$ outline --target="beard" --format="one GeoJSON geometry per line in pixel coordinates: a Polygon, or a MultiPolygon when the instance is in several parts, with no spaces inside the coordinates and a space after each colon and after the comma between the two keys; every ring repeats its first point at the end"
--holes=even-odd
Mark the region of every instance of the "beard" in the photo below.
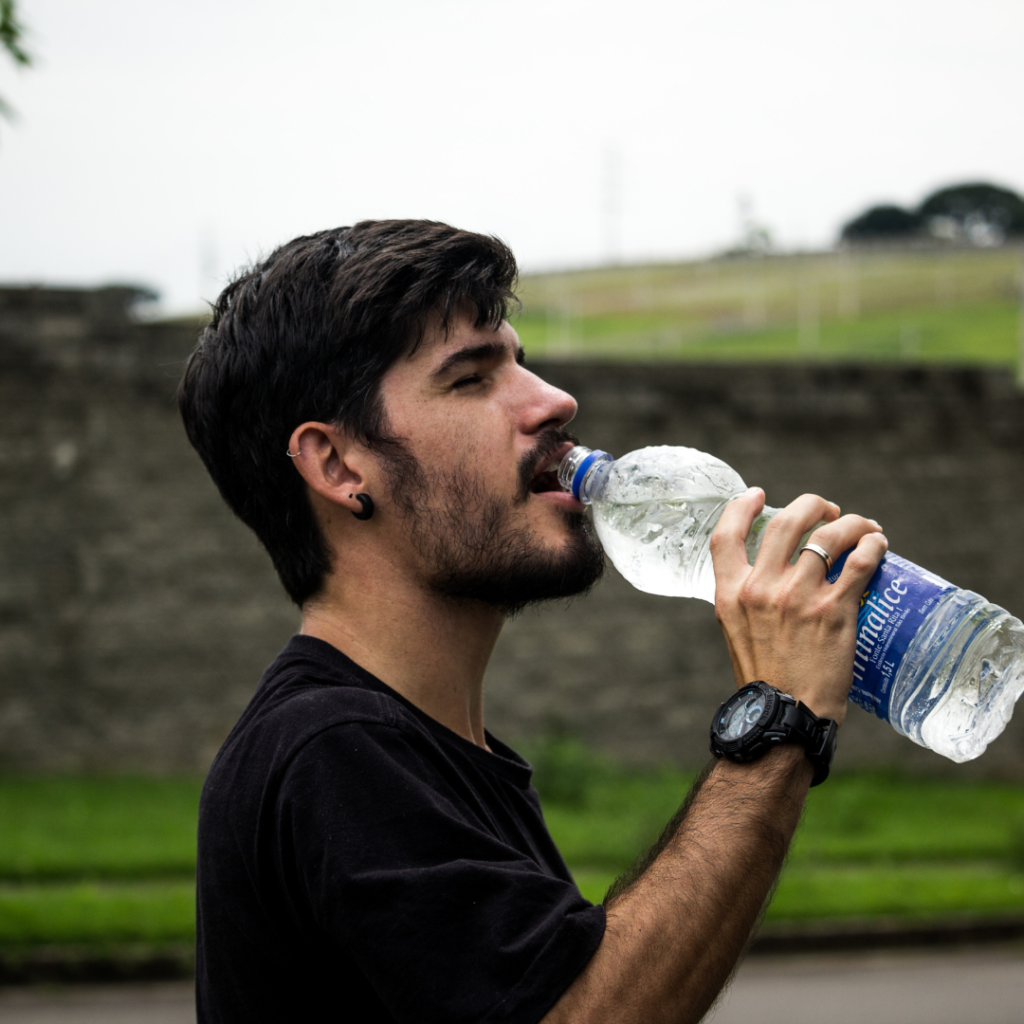
{"type": "Polygon", "coordinates": [[[479,475],[461,466],[450,472],[426,470],[404,446],[393,439],[381,451],[392,500],[409,526],[411,539],[428,567],[427,585],[431,592],[454,601],[483,603],[512,616],[530,604],[584,594],[600,579],[604,570],[604,555],[584,512],[562,511],[568,537],[560,551],[545,550],[530,528],[525,511],[536,467],[573,436],[561,429],[550,428],[540,433],[537,445],[520,460],[518,468],[519,488],[513,500],[487,494],[479,475]]]}

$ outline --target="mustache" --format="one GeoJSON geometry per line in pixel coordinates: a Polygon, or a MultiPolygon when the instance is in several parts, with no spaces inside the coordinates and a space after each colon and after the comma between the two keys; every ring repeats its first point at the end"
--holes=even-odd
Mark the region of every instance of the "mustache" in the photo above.
{"type": "Polygon", "coordinates": [[[567,442],[577,445],[580,441],[573,433],[562,427],[549,427],[543,429],[539,434],[537,442],[533,449],[521,457],[518,465],[519,487],[518,499],[524,502],[529,499],[530,489],[537,467],[552,456],[557,450],[567,442]]]}

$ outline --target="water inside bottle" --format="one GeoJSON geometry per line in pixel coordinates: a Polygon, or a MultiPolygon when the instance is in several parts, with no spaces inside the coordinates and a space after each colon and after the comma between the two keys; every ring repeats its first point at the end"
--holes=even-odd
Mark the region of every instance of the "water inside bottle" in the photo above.
{"type": "Polygon", "coordinates": [[[890,714],[893,727],[915,742],[959,763],[979,757],[994,738],[1001,734],[1013,713],[1015,703],[1024,690],[1024,632],[1018,619],[973,592],[958,590],[947,596],[916,637],[901,664],[893,688],[893,701],[890,714]]]}
{"type": "MultiPolygon", "coordinates": [[[[653,446],[624,456],[606,469],[599,496],[592,506],[596,531],[610,559],[629,582],[644,592],[668,596],[694,597],[713,602],[715,590],[714,573],[708,546],[711,535],[728,501],[747,489],[740,475],[722,461],[697,450],[653,446]]],[[[765,509],[748,538],[748,553],[756,554],[765,526],[775,510],[765,509]]]]}

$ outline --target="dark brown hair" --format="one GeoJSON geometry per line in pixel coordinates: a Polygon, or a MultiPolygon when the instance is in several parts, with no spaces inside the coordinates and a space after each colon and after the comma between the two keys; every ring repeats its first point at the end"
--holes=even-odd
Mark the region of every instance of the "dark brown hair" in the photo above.
{"type": "Polygon", "coordinates": [[[389,367],[419,344],[427,318],[436,314],[445,329],[462,306],[475,308],[476,325],[497,327],[510,311],[517,270],[513,254],[501,240],[429,221],[367,221],[292,240],[237,277],[221,294],[179,385],[178,403],[187,433],[228,505],[256,534],[266,548],[288,594],[299,606],[319,592],[330,569],[329,553],[307,496],[305,484],[285,453],[293,428],[308,420],[337,423],[369,446],[384,449],[397,443],[390,435],[380,400],[380,381],[389,367]]]}

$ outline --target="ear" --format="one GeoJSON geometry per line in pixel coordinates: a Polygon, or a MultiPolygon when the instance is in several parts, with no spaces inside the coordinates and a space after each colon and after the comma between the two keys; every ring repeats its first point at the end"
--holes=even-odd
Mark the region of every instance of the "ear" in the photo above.
{"type": "Polygon", "coordinates": [[[367,477],[369,454],[365,448],[337,427],[319,422],[306,422],[297,427],[289,440],[288,453],[296,469],[311,489],[329,503],[355,513],[362,512],[362,506],[355,496],[369,489],[367,477]]]}

